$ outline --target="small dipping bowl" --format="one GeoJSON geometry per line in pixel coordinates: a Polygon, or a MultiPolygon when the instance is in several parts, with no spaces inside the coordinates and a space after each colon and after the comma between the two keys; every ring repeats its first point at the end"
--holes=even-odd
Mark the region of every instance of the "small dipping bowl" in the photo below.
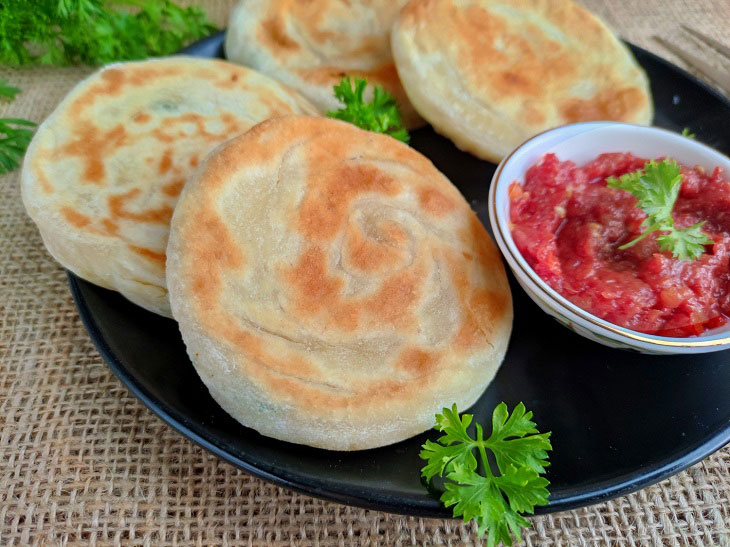
{"type": "Polygon", "coordinates": [[[722,167],[730,177],[730,158],[703,144],[664,129],[611,122],[591,122],[564,126],[549,130],[530,139],[518,147],[499,164],[492,180],[489,196],[489,218],[496,242],[520,285],[542,310],[573,331],[591,340],[610,347],[632,350],[649,354],[692,354],[730,349],[730,322],[723,326],[706,332],[699,336],[680,338],[655,336],[624,328],[599,318],[573,304],[543,281],[528,264],[514,243],[509,225],[510,217],[510,202],[508,191],[510,184],[516,181],[522,184],[528,169],[547,153],[553,153],[562,161],[570,160],[581,167],[603,153],[618,152],[629,152],[639,157],[652,159],[667,156],[689,166],[700,165],[709,173],[716,167],[722,167]]]}

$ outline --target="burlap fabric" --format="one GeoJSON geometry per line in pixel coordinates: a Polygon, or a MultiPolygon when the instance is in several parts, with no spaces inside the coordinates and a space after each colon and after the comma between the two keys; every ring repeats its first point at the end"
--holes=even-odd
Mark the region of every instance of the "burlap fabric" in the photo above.
{"type": "MultiPolygon", "coordinates": [[[[70,296],[64,271],[46,254],[36,230],[22,209],[16,172],[0,178],[0,510],[0,545],[132,544],[155,545],[351,545],[471,544],[477,541],[473,527],[454,520],[432,520],[397,516],[325,502],[269,485],[213,457],[164,424],[126,390],[101,361],[81,323],[70,296]]],[[[692,468],[638,493],[591,507],[532,519],[533,527],[526,535],[525,545],[730,545],[730,446],[692,468]]],[[[650,37],[658,33],[713,59],[706,51],[678,32],[679,23],[685,23],[727,41],[726,29],[730,28],[730,0],[648,0],[590,1],[588,6],[602,14],[624,36],[677,62],[650,37]]],[[[1,76],[24,90],[12,104],[0,105],[0,116],[25,117],[41,122],[73,84],[90,71],[86,68],[14,70],[0,69],[1,76]]],[[[224,25],[231,1],[201,2],[218,23],[224,25]]]]}

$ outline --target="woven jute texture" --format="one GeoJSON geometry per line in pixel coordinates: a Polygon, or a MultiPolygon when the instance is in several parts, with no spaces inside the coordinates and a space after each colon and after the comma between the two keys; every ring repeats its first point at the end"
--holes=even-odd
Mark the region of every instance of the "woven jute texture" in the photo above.
{"type": "MultiPolygon", "coordinates": [[[[325,502],[270,485],[214,458],[163,423],[127,391],[102,362],[81,323],[70,296],[64,271],[46,254],[36,230],[22,209],[17,172],[0,178],[0,545],[120,544],[125,545],[385,545],[476,544],[474,528],[454,520],[432,520],[397,516],[325,502]]],[[[525,545],[730,545],[730,448],[725,448],[688,470],[640,492],[588,508],[536,518],[525,538],[525,545]]],[[[677,62],[650,37],[658,33],[715,61],[715,57],[678,32],[682,22],[724,40],[730,24],[730,0],[607,0],[587,2],[624,36],[677,62]]],[[[0,69],[0,76],[24,90],[12,104],[0,104],[0,115],[43,120],[73,84],[90,71],[86,68],[12,70],[0,69]]],[[[201,2],[219,25],[224,25],[231,1],[201,2]]]]}

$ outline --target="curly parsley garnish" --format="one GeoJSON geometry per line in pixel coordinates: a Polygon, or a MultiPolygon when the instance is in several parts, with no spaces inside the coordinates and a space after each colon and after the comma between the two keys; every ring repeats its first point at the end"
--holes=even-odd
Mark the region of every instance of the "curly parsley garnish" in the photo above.
{"type": "Polygon", "coordinates": [[[0,63],[15,66],[42,64],[58,65],[81,64],[99,65],[114,61],[140,59],[150,56],[171,54],[193,41],[209,34],[216,29],[207,19],[203,11],[195,7],[181,7],[169,0],[3,0],[0,4],[0,63]]]}
{"type": "Polygon", "coordinates": [[[681,184],[680,165],[675,161],[668,158],[658,163],[653,160],[648,161],[643,169],[622,175],[620,178],[610,177],[606,179],[608,187],[629,191],[637,200],[636,208],[641,208],[647,216],[642,225],[644,232],[634,240],[618,248],[622,250],[630,248],[653,232],[661,232],[657,239],[660,250],[671,252],[674,257],[681,260],[693,260],[702,255],[705,250],[704,246],[714,243],[700,228],[706,223],[703,221],[684,229],[675,228],[672,212],[681,184]]]}
{"type": "Polygon", "coordinates": [[[694,140],[696,139],[696,134],[692,132],[689,128],[690,127],[686,127],[682,129],[681,135],[687,138],[694,140]]]}
{"type": "MultiPolygon", "coordinates": [[[[0,175],[10,172],[19,166],[23,155],[33,135],[33,131],[28,127],[36,127],[35,123],[29,120],[12,118],[0,118],[0,175]]],[[[0,81],[0,100],[12,101],[21,89],[10,86],[4,81],[0,81]]]]}
{"type": "Polygon", "coordinates": [[[351,123],[363,129],[375,132],[387,134],[403,142],[408,142],[410,137],[403,125],[396,101],[392,95],[379,86],[375,86],[373,90],[373,99],[367,104],[363,97],[367,84],[365,79],[355,78],[354,85],[350,77],[343,77],[338,85],[334,85],[334,94],[339,101],[344,104],[344,108],[328,112],[327,116],[351,123]]]}
{"type": "Polygon", "coordinates": [[[501,402],[493,411],[491,435],[485,440],[482,425],[475,423],[476,438],[472,438],[467,430],[474,416],[466,413],[460,419],[456,403],[451,409],[443,408],[443,414],[436,414],[436,429],[444,433],[436,442],[426,441],[419,456],[428,462],[422,470],[422,476],[428,481],[437,475],[445,478],[445,491],[440,499],[447,508],[453,506],[453,517],[463,517],[464,521],[475,520],[480,537],[487,532],[487,546],[493,546],[500,542],[512,546],[512,534],[521,542],[520,530],[531,524],[519,513],[533,513],[535,506],[547,504],[549,481],[541,476],[549,464],[547,451],[552,449],[549,439],[550,433],[538,433],[535,423],[531,421],[532,412],[526,412],[523,403],[518,403],[510,417],[506,404],[501,402]],[[488,457],[487,450],[492,454],[499,472],[495,473],[488,457]],[[479,460],[473,455],[476,449],[479,460]]]}

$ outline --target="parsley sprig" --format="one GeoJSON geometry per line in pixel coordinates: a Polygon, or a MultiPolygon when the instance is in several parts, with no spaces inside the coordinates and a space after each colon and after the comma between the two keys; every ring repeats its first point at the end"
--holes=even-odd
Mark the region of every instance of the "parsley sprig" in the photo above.
{"type": "Polygon", "coordinates": [[[436,429],[444,433],[436,442],[426,441],[419,456],[428,462],[422,469],[422,476],[429,481],[436,475],[445,477],[445,491],[440,499],[447,508],[453,506],[453,517],[463,517],[464,521],[475,520],[480,536],[487,532],[487,545],[491,547],[500,542],[512,546],[512,534],[521,542],[520,530],[530,524],[520,513],[533,513],[535,506],[547,505],[549,481],[541,476],[549,464],[547,451],[552,449],[549,439],[551,433],[539,433],[532,419],[532,412],[526,412],[524,404],[519,403],[510,415],[504,402],[493,411],[491,435],[485,439],[483,428],[479,423],[475,424],[475,438],[467,432],[474,415],[466,414],[459,417],[456,403],[451,409],[444,408],[442,414],[436,414],[436,429]],[[493,455],[498,472],[494,473],[487,450],[493,455]]]}
{"type": "MultiPolygon", "coordinates": [[[[33,131],[29,127],[35,127],[35,123],[29,120],[13,118],[0,118],[0,175],[10,172],[19,166],[23,155],[33,135],[33,131]]],[[[21,89],[9,85],[4,81],[0,81],[0,100],[12,101],[21,89]]]]}
{"type": "Polygon", "coordinates": [[[0,4],[0,63],[15,66],[39,64],[52,65],[84,64],[99,65],[114,61],[140,59],[147,57],[174,53],[190,42],[210,34],[215,28],[207,19],[203,11],[195,7],[184,8],[169,0],[3,0],[0,4]]]}
{"type": "Polygon", "coordinates": [[[12,101],[18,93],[21,93],[19,88],[8,85],[7,81],[3,80],[0,80],[0,100],[12,101]]]}
{"type": "Polygon", "coordinates": [[[367,85],[367,80],[355,77],[354,83],[348,76],[342,78],[339,84],[334,86],[334,94],[339,101],[344,104],[344,108],[328,112],[327,116],[351,123],[363,129],[375,132],[387,134],[403,142],[408,142],[410,137],[403,125],[396,101],[392,95],[379,86],[375,86],[373,90],[373,99],[367,104],[363,98],[367,85]]]}
{"type": "Polygon", "coordinates": [[[622,175],[620,178],[610,177],[606,179],[608,187],[629,191],[637,200],[636,207],[642,209],[647,216],[642,225],[644,232],[633,240],[619,247],[622,250],[632,247],[653,232],[661,232],[657,239],[660,250],[671,252],[674,257],[681,260],[694,260],[705,252],[704,246],[712,244],[713,240],[700,230],[706,221],[703,221],[684,229],[675,228],[672,211],[680,190],[681,182],[680,166],[673,159],[665,159],[658,163],[653,160],[648,161],[643,169],[622,175]]]}
{"type": "Polygon", "coordinates": [[[35,123],[28,120],[9,118],[0,118],[0,175],[7,173],[18,167],[33,135],[33,131],[28,127],[36,127],[35,123]]]}

